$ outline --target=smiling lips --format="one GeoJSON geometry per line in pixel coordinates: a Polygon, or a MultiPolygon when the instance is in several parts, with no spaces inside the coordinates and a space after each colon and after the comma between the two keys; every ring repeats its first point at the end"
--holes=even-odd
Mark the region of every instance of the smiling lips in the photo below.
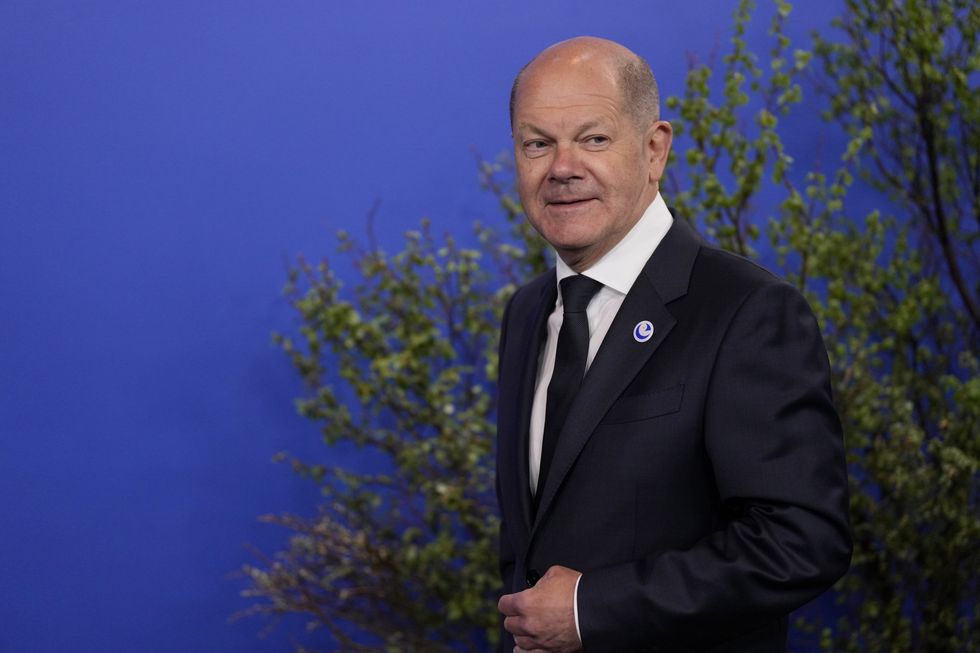
{"type": "Polygon", "coordinates": [[[565,207],[572,208],[583,205],[596,198],[590,198],[570,199],[565,199],[545,200],[548,207],[556,207],[560,209],[565,207]]]}

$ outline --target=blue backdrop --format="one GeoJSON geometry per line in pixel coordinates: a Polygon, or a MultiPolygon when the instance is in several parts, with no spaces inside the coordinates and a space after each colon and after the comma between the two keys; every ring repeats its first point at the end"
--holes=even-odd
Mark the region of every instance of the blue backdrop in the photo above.
{"type": "MultiPolygon", "coordinates": [[[[295,416],[291,399],[301,391],[285,357],[270,344],[270,332],[295,326],[281,291],[287,262],[301,251],[314,258],[334,250],[332,233],[342,226],[357,234],[375,201],[382,240],[395,245],[402,231],[429,215],[438,229],[464,234],[473,220],[500,221],[493,200],[479,191],[474,155],[491,157],[509,147],[506,101],[512,77],[521,65],[548,43],[586,32],[619,40],[650,59],[665,95],[681,93],[689,52],[704,60],[727,44],[731,3],[703,0],[684,2],[462,2],[206,0],[134,1],[7,0],[0,3],[0,529],[0,653],[75,651],[282,651],[300,623],[288,621],[263,640],[259,620],[227,621],[247,604],[232,573],[252,557],[248,544],[269,551],[282,544],[286,533],[255,521],[262,512],[311,511],[316,498],[309,486],[269,460],[275,452],[320,453],[315,427],[295,416]]],[[[830,15],[814,6],[795,11],[790,34],[826,28],[830,15]]],[[[749,40],[762,43],[768,24],[759,17],[749,40]]]]}

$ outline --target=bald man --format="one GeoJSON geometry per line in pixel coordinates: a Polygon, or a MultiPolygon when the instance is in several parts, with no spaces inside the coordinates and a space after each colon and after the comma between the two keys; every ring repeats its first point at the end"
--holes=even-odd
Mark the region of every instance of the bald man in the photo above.
{"type": "Polygon", "coordinates": [[[851,548],[847,512],[847,484],[839,420],[832,405],[828,362],[815,319],[799,292],[758,266],[701,242],[682,216],[672,216],[658,190],[671,145],[671,124],[660,120],[657,87],[647,63],[621,45],[597,38],[577,38],[548,47],[522,70],[512,86],[511,115],[519,193],[528,220],[557,253],[556,268],[520,288],[509,302],[502,325],[500,351],[497,488],[501,513],[500,562],[505,590],[498,607],[503,616],[502,651],[599,652],[647,651],[784,652],[788,613],[820,594],[847,570],[851,548]]]}

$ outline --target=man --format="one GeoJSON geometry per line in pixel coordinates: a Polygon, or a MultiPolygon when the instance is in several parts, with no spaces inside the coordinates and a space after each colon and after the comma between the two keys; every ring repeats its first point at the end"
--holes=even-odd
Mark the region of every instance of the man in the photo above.
{"type": "Polygon", "coordinates": [[[797,291],[752,263],[703,244],[680,216],[672,217],[657,189],[671,146],[671,126],[660,119],[656,85],[647,63],[622,46],[600,38],[576,38],[547,48],[517,75],[512,93],[511,114],[519,192],[528,220],[556,250],[558,267],[519,289],[508,305],[501,331],[497,482],[502,521],[501,536],[503,651],[785,651],[788,613],[821,593],[846,571],[851,555],[841,428],[831,402],[828,361],[812,313],[797,291]]]}

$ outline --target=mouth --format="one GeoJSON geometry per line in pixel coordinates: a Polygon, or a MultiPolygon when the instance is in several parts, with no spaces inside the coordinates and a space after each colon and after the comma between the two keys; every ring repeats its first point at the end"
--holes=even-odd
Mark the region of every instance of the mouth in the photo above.
{"type": "Polygon", "coordinates": [[[586,204],[594,200],[596,198],[582,198],[580,199],[570,199],[552,200],[546,201],[546,205],[550,207],[565,208],[572,208],[586,204]]]}

